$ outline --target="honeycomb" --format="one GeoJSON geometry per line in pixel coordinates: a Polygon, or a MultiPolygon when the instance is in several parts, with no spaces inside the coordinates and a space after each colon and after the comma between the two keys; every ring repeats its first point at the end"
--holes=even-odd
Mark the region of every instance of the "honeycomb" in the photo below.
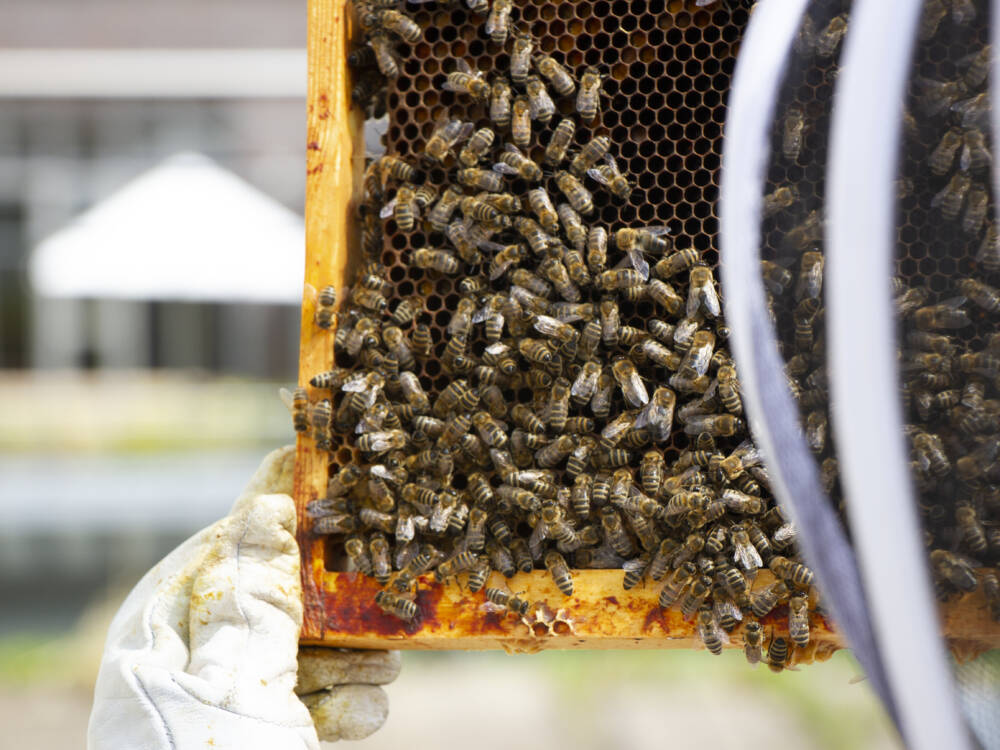
{"type": "MultiPolygon", "coordinates": [[[[577,127],[572,148],[578,148],[593,135],[609,135],[621,169],[635,183],[631,197],[624,205],[605,191],[595,191],[593,224],[604,224],[610,233],[623,226],[670,226],[672,237],[684,236],[711,266],[717,265],[717,200],[725,103],[740,39],[748,18],[748,10],[736,3],[720,2],[700,8],[695,0],[546,2],[534,0],[513,5],[512,26],[530,30],[541,50],[574,70],[593,64],[604,73],[600,121],[593,128],[577,127]]],[[[485,107],[442,87],[459,58],[481,72],[508,68],[509,56],[484,35],[483,18],[458,4],[439,4],[420,6],[410,15],[423,30],[422,41],[397,47],[400,76],[387,84],[386,99],[389,127],[385,137],[386,151],[405,159],[417,159],[442,116],[473,121],[478,128],[490,124],[485,107]]],[[[444,234],[400,231],[392,219],[385,223],[382,262],[399,298],[415,293],[427,294],[426,309],[437,356],[427,359],[417,374],[431,399],[451,381],[439,361],[445,345],[445,329],[458,302],[457,279],[445,278],[410,264],[412,248],[446,245],[444,234]]],[[[622,323],[644,327],[653,310],[651,301],[621,304],[622,323]]],[[[542,129],[534,126],[532,156],[539,162],[559,116],[542,129]]],[[[335,449],[330,465],[330,475],[361,457],[351,445],[335,449]]],[[[665,451],[668,463],[687,447],[688,439],[679,429],[665,451]]],[[[444,167],[428,171],[426,183],[439,187],[447,183],[444,167]]],[[[523,195],[525,182],[512,181],[509,192],[523,195]]],[[[329,560],[342,560],[331,545],[329,560]]],[[[558,194],[554,185],[546,184],[553,196],[558,194]]]]}

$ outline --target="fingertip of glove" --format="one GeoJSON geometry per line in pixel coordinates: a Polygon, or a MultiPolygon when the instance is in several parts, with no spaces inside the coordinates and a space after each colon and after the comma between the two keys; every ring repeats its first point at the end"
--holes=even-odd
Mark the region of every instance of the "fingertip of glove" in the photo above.
{"type": "Polygon", "coordinates": [[[369,736],[380,728],[388,717],[388,697],[382,688],[371,685],[342,685],[320,693],[315,693],[302,698],[312,716],[318,736],[321,741],[331,742],[341,740],[359,740],[369,736]]]}
{"type": "Polygon", "coordinates": [[[401,667],[400,651],[358,651],[342,650],[320,647],[300,647],[298,662],[298,684],[295,691],[301,694],[308,694],[334,685],[360,683],[379,685],[391,682],[398,677],[401,667]]]}

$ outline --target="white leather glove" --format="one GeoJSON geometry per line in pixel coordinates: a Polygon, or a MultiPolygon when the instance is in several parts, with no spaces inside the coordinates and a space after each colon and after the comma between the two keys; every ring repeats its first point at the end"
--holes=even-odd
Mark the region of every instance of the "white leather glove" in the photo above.
{"type": "Polygon", "coordinates": [[[152,569],[133,589],[111,624],[97,681],[88,734],[90,750],[219,748],[277,750],[288,748],[319,748],[318,740],[363,739],[382,725],[388,713],[387,697],[379,686],[398,676],[399,652],[357,652],[317,648],[298,650],[298,636],[303,616],[299,556],[295,535],[295,510],[290,497],[294,450],[287,446],[268,455],[226,518],[193,536],[152,569]]]}

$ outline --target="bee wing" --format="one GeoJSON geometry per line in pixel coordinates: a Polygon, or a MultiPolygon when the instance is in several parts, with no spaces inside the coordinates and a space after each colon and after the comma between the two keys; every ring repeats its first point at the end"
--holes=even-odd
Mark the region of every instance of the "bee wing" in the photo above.
{"type": "Polygon", "coordinates": [[[643,230],[655,236],[666,234],[670,234],[671,230],[669,226],[661,225],[655,226],[649,226],[643,227],[643,230]]]}
{"type": "Polygon", "coordinates": [[[518,170],[503,162],[498,162],[493,165],[493,170],[498,173],[510,176],[515,176],[519,174],[518,170]]]}
{"type": "Polygon", "coordinates": [[[360,392],[365,390],[369,387],[368,376],[363,373],[356,373],[346,380],[341,387],[341,390],[345,392],[360,392]]]}
{"type": "Polygon", "coordinates": [[[499,243],[488,240],[484,240],[479,245],[480,249],[488,250],[494,252],[499,252],[505,249],[505,246],[499,243]]]}
{"type": "Polygon", "coordinates": [[[292,392],[286,388],[282,387],[279,390],[279,397],[284,404],[289,410],[289,411],[293,411],[293,397],[292,392]]]}
{"type": "Polygon", "coordinates": [[[596,168],[591,168],[587,170],[586,174],[600,184],[606,186],[610,184],[610,181],[604,173],[604,172],[596,168]]]}
{"type": "Polygon", "coordinates": [[[644,281],[648,280],[650,271],[649,264],[643,257],[641,250],[637,247],[633,247],[627,253],[632,265],[634,269],[640,273],[644,281]]]}
{"type": "Polygon", "coordinates": [[[959,163],[961,171],[966,172],[970,169],[972,161],[972,157],[970,148],[966,139],[963,143],[960,154],[960,159],[959,163]]]}
{"type": "Polygon", "coordinates": [[[397,202],[395,198],[384,205],[381,209],[379,213],[380,218],[388,218],[392,216],[397,202]]]}
{"type": "Polygon", "coordinates": [[[457,136],[455,140],[456,143],[467,139],[474,129],[474,124],[471,122],[465,122],[460,125],[457,136]]]}
{"type": "Polygon", "coordinates": [[[716,289],[714,283],[710,283],[701,291],[702,304],[707,313],[713,317],[718,317],[721,313],[721,303],[716,289]]]}
{"type": "Polygon", "coordinates": [[[762,567],[763,562],[757,549],[751,545],[746,544],[736,546],[734,554],[734,560],[740,564],[745,570],[750,571],[756,570],[762,567]]]}
{"type": "Polygon", "coordinates": [[[648,565],[649,561],[648,559],[644,559],[640,557],[628,560],[625,561],[622,566],[622,570],[626,572],[637,572],[644,571],[648,565]]]}
{"type": "Polygon", "coordinates": [[[543,91],[541,95],[529,99],[529,115],[531,119],[538,119],[540,115],[552,111],[553,106],[548,94],[543,91]]]}
{"type": "Polygon", "coordinates": [[[616,176],[620,176],[621,172],[614,157],[609,153],[605,153],[604,159],[612,171],[612,174],[616,176]]]}

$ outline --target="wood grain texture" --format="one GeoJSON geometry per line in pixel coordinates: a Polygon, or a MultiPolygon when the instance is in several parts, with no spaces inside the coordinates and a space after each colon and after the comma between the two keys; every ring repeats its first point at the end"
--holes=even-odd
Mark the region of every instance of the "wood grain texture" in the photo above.
{"type": "MultiPolygon", "coordinates": [[[[684,620],[676,609],[664,613],[655,605],[659,587],[651,585],[624,592],[621,571],[591,570],[574,571],[575,595],[564,598],[543,570],[518,575],[506,583],[495,573],[490,585],[505,583],[511,590],[537,605],[528,621],[485,611],[483,593],[473,594],[459,584],[438,585],[422,578],[418,600],[421,616],[411,625],[384,614],[372,603],[377,584],[359,574],[327,571],[325,541],[311,533],[304,505],[325,494],[329,456],[317,450],[309,434],[300,434],[297,443],[295,485],[305,610],[301,640],[306,643],[355,648],[490,649],[533,651],[545,648],[690,648],[699,642],[693,623],[684,620]]],[[[359,235],[354,210],[360,197],[364,157],[361,113],[350,110],[351,83],[345,57],[357,27],[347,0],[309,0],[306,213],[306,267],[300,343],[300,383],[333,366],[333,330],[323,331],[313,323],[316,290],[330,283],[341,289],[352,275],[359,235]]],[[[981,591],[952,600],[945,609],[944,628],[960,659],[1000,645],[1000,625],[990,620],[981,591]]],[[[798,656],[799,661],[822,658],[843,645],[824,617],[815,616],[812,623],[814,646],[798,656]]],[[[766,637],[787,634],[787,608],[782,606],[764,620],[766,637]]],[[[755,588],[771,580],[766,570],[758,578],[755,588]]],[[[729,647],[743,647],[738,634],[729,647]]],[[[312,402],[323,396],[310,392],[312,402]]]]}
{"type": "MultiPolygon", "coordinates": [[[[333,330],[322,330],[313,322],[316,291],[329,283],[341,289],[351,274],[352,248],[358,245],[358,227],[352,216],[360,190],[364,158],[362,130],[364,117],[350,108],[350,82],[346,59],[354,24],[345,0],[308,0],[308,73],[306,175],[306,263],[300,339],[299,383],[306,386],[311,375],[333,367],[333,330]]],[[[316,450],[314,439],[302,432],[297,439],[295,483],[299,530],[308,527],[303,510],[308,501],[325,495],[328,455],[316,450]]],[[[322,581],[310,575],[313,559],[323,560],[323,542],[319,539],[299,536],[303,557],[303,588],[306,607],[302,638],[323,638],[322,581]]],[[[317,396],[311,392],[310,399],[315,402],[317,396]]]]}

